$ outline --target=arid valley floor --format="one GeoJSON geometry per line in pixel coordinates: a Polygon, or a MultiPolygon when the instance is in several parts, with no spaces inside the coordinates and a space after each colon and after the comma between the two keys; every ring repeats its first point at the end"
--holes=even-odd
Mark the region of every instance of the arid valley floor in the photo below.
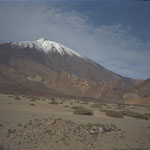
{"type": "Polygon", "coordinates": [[[136,106],[130,105],[98,103],[90,102],[86,102],[74,100],[69,100],[49,98],[41,98],[17,95],[8,95],[0,94],[0,150],[150,150],[150,107],[136,106]],[[93,115],[84,115],[74,114],[74,111],[78,109],[84,109],[90,109],[93,113],[93,115]],[[111,111],[114,116],[110,116],[109,113],[111,111]],[[120,113],[123,115],[118,115],[120,113]]]}

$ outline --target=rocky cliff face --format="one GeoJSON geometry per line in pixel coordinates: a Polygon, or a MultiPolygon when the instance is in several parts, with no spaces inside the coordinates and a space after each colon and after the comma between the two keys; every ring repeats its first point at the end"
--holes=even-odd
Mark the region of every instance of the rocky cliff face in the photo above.
{"type": "Polygon", "coordinates": [[[5,92],[19,92],[28,94],[51,95],[68,95],[86,97],[91,97],[99,99],[116,100],[122,99],[123,95],[123,89],[134,84],[134,80],[120,76],[106,69],[100,65],[68,48],[58,43],[49,41],[49,40],[43,38],[36,41],[16,42],[12,42],[8,43],[0,44],[0,91],[5,92]]]}
{"type": "Polygon", "coordinates": [[[150,105],[150,79],[146,79],[148,80],[141,81],[141,82],[137,84],[132,86],[126,90],[127,91],[123,94],[123,98],[125,102],[125,103],[129,104],[133,104],[148,105],[146,106],[150,105]]]}

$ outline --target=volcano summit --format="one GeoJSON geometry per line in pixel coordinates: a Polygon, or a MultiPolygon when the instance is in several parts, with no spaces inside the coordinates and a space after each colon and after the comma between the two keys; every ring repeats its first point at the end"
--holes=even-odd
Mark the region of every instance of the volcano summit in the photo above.
{"type": "Polygon", "coordinates": [[[85,97],[89,97],[99,99],[115,100],[122,99],[122,93],[123,89],[134,84],[135,81],[131,79],[123,77],[113,72],[106,69],[102,66],[72,50],[61,44],[47,40],[49,39],[41,38],[39,40],[33,41],[12,42],[0,44],[0,90],[5,93],[12,92],[24,94],[43,95],[49,95],[58,96],[62,95],[64,96],[85,97]]]}

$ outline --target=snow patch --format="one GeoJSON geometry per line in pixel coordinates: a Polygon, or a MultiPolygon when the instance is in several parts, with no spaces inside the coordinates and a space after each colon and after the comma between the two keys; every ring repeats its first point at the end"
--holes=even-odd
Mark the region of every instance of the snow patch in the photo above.
{"type": "Polygon", "coordinates": [[[11,42],[12,47],[13,46],[17,46],[21,48],[27,48],[25,47],[34,48],[40,50],[47,54],[47,53],[52,52],[57,52],[61,55],[63,56],[67,54],[68,55],[72,57],[73,56],[75,56],[86,59],[86,57],[81,55],[78,53],[66,47],[61,44],[56,42],[50,41],[49,40],[44,38],[41,38],[35,41],[29,41],[15,42],[11,42]]]}

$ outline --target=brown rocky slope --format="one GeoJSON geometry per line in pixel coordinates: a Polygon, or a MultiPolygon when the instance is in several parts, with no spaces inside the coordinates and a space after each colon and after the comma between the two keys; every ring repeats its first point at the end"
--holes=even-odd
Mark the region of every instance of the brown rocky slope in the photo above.
{"type": "Polygon", "coordinates": [[[133,104],[146,105],[146,106],[150,105],[150,79],[146,79],[148,80],[145,80],[127,89],[124,95],[123,94],[123,98],[125,102],[125,103],[129,104],[133,104]]]}
{"type": "Polygon", "coordinates": [[[123,77],[112,72],[106,69],[100,65],[85,57],[71,50],[60,44],[42,38],[36,41],[32,42],[12,42],[8,43],[0,44],[0,91],[4,93],[13,93],[30,94],[46,96],[52,96],[70,95],[78,97],[92,97],[98,99],[104,99],[110,101],[117,101],[122,100],[123,96],[123,91],[125,88],[134,84],[135,80],[123,77]],[[46,46],[46,52],[45,49],[45,44],[46,46]]]}

